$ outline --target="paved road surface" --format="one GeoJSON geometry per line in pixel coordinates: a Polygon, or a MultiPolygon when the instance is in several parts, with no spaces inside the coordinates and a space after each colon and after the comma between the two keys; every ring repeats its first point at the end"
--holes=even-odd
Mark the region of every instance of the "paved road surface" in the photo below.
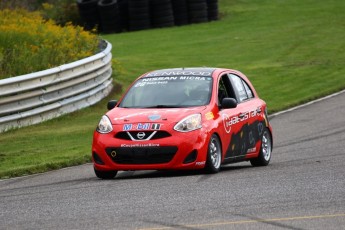
{"type": "Polygon", "coordinates": [[[94,175],[90,164],[32,176],[0,181],[0,229],[169,229],[173,228],[178,229],[345,229],[345,93],[331,98],[275,117],[271,119],[274,130],[274,149],[271,164],[267,167],[254,168],[248,163],[235,164],[226,166],[217,175],[205,175],[195,172],[158,172],[154,171],[120,172],[116,179],[108,181],[99,180],[94,175]]]}

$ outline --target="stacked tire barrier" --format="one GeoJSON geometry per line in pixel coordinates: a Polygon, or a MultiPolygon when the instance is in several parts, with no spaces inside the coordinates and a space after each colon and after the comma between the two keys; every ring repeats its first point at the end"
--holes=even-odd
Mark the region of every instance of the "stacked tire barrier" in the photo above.
{"type": "Polygon", "coordinates": [[[103,1],[99,1],[97,6],[100,18],[101,23],[102,21],[102,26],[101,28],[103,32],[107,33],[116,32],[120,32],[122,31],[122,27],[120,15],[119,6],[116,2],[117,1],[107,0],[101,0],[103,1]]]}
{"type": "Polygon", "coordinates": [[[208,21],[207,8],[207,4],[206,0],[189,0],[187,1],[188,5],[189,21],[191,23],[199,23],[206,22],[208,21]]]}
{"type": "Polygon", "coordinates": [[[172,4],[174,16],[174,21],[177,26],[185,25],[189,24],[189,20],[187,4],[186,0],[172,0],[172,4]]]}
{"type": "Polygon", "coordinates": [[[207,6],[208,20],[211,21],[218,20],[219,16],[218,18],[218,0],[207,0],[207,6]]]}
{"type": "Polygon", "coordinates": [[[103,41],[103,51],[93,56],[71,63],[54,68],[38,72],[6,79],[0,80],[0,133],[10,129],[39,123],[43,121],[57,117],[64,114],[72,112],[96,103],[105,97],[110,93],[113,86],[112,81],[112,76],[111,62],[112,56],[110,43],[103,41]]]}
{"type": "Polygon", "coordinates": [[[151,17],[152,25],[154,28],[165,27],[169,27],[174,26],[174,17],[173,12],[172,5],[170,0],[150,0],[151,17]]]}
{"type": "Polygon", "coordinates": [[[129,29],[133,31],[137,30],[141,30],[148,29],[151,27],[150,16],[150,9],[149,0],[128,0],[129,18],[129,29]]]}
{"type": "Polygon", "coordinates": [[[97,27],[100,32],[107,33],[142,30],[152,28],[156,28],[186,25],[192,23],[201,23],[216,20],[218,20],[218,0],[77,0],[80,15],[86,29],[91,29],[97,27]]]}

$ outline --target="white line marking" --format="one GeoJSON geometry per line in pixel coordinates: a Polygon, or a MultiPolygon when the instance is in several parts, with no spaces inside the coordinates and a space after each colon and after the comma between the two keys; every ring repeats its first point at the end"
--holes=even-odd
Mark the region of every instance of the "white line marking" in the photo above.
{"type": "Polygon", "coordinates": [[[328,99],[339,95],[343,93],[345,93],[345,90],[343,90],[338,92],[321,98],[308,102],[304,104],[293,107],[286,110],[281,111],[270,115],[267,117],[272,118],[273,118],[282,114],[286,113],[302,108],[313,104],[318,102],[323,101],[328,99]]]}

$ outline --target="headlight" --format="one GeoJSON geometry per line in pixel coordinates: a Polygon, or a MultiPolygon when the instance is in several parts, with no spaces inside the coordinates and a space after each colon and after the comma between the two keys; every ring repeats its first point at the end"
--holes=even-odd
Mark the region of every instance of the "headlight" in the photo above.
{"type": "Polygon", "coordinates": [[[100,133],[104,133],[103,134],[111,132],[113,130],[112,125],[108,117],[104,115],[103,115],[98,125],[96,130],[100,133]]]}
{"type": "Polygon", "coordinates": [[[174,130],[181,132],[187,132],[192,131],[198,129],[199,129],[202,127],[201,118],[201,114],[194,114],[189,116],[188,116],[179,122],[174,126],[174,130]]]}

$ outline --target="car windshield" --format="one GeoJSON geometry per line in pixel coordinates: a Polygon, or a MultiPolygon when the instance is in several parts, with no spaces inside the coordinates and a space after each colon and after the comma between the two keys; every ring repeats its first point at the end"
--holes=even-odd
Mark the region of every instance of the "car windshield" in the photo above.
{"type": "Polygon", "coordinates": [[[134,83],[121,102],[119,107],[128,108],[172,108],[189,107],[207,105],[210,101],[212,90],[212,78],[203,76],[157,76],[153,77],[145,77],[140,79],[134,83]]]}

